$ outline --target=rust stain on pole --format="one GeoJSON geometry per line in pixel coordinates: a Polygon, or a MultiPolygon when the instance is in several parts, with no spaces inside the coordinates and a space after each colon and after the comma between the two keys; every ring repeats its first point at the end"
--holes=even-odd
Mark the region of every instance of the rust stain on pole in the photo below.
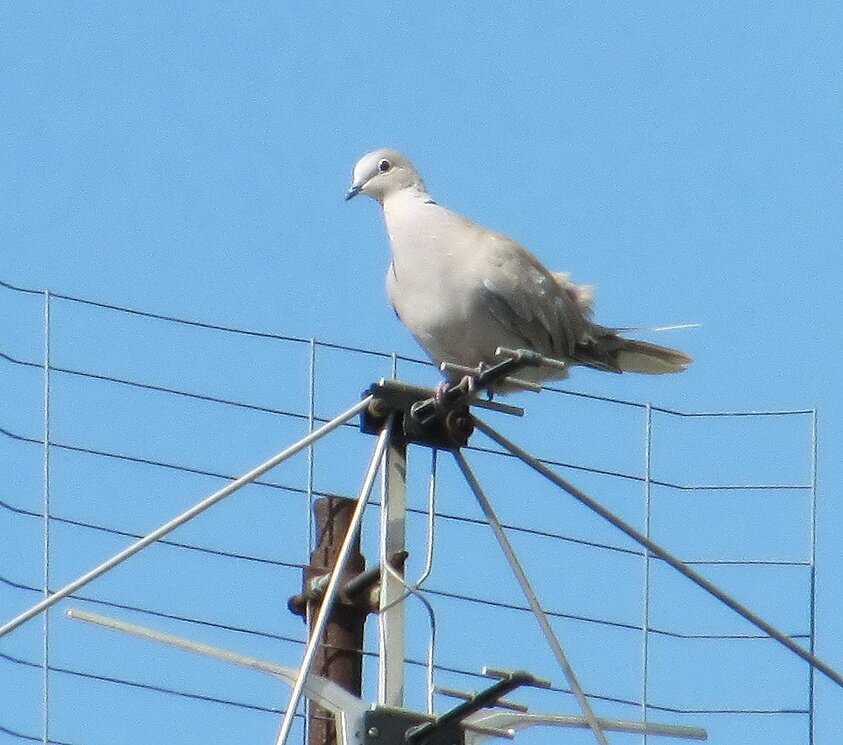
{"type": "MultiPolygon", "coordinates": [[[[322,643],[317,652],[312,671],[333,681],[355,695],[361,695],[364,625],[368,610],[364,604],[351,604],[340,601],[335,604],[327,625],[322,643]]],[[[356,501],[341,497],[317,498],[313,507],[316,524],[317,545],[310,557],[310,565],[303,571],[303,594],[307,595],[311,581],[329,572],[335,565],[337,556],[349,525],[356,501]]],[[[310,705],[308,745],[335,745],[337,741],[333,716],[317,705],[310,705]]],[[[365,561],[360,552],[360,537],[358,533],[342,581],[343,585],[365,569],[365,561]]],[[[312,624],[318,610],[319,600],[311,602],[308,615],[312,624]]]]}

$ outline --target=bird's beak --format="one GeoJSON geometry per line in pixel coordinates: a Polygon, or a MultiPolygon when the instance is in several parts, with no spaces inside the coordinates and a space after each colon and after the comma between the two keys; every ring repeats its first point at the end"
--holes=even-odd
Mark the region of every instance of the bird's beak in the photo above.
{"type": "Polygon", "coordinates": [[[345,196],[345,202],[351,199],[359,194],[361,190],[361,185],[352,185],[348,190],[345,196]]]}

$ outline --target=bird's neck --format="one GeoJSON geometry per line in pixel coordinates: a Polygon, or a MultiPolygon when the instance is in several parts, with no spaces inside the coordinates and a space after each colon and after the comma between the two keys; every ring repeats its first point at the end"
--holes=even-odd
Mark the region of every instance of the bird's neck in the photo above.
{"type": "Polygon", "coordinates": [[[381,203],[383,209],[385,213],[390,209],[396,208],[409,207],[419,203],[434,203],[434,201],[427,192],[423,186],[420,184],[391,192],[384,196],[381,203]]]}
{"type": "Polygon", "coordinates": [[[394,253],[397,245],[402,244],[401,237],[405,237],[408,231],[417,230],[424,225],[428,206],[436,204],[423,188],[410,187],[399,190],[388,195],[382,201],[382,208],[384,221],[394,253]]]}

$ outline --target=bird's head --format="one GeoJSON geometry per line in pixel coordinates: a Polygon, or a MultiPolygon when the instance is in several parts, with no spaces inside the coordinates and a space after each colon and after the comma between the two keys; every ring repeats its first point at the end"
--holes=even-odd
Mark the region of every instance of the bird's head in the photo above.
{"type": "Polygon", "coordinates": [[[346,201],[359,194],[364,194],[382,203],[390,194],[409,188],[425,191],[425,188],[421,178],[410,161],[398,152],[390,149],[382,149],[364,155],[353,168],[352,183],[346,195],[346,201]]]}

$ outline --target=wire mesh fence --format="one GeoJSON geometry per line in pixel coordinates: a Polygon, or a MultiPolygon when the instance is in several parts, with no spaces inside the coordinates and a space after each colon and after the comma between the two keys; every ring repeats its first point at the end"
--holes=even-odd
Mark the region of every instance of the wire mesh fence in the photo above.
{"type": "MultiPolygon", "coordinates": [[[[0,288],[0,368],[8,402],[0,422],[0,530],[0,607],[9,618],[62,586],[358,400],[362,389],[382,376],[431,385],[437,373],[420,360],[320,341],[198,322],[4,284],[0,288]]],[[[161,741],[272,742],[289,692],[243,670],[64,621],[60,611],[73,605],[294,666],[300,661],[306,629],[285,603],[299,588],[312,539],[311,502],[319,495],[355,496],[374,441],[350,423],[1,641],[0,676],[15,705],[1,708],[0,740],[82,744],[161,741]]],[[[478,434],[464,453],[494,504],[597,715],[705,726],[713,742],[812,743],[813,674],[804,663],[478,434]]],[[[813,410],[692,414],[550,386],[537,397],[523,398],[529,413],[522,419],[491,414],[497,427],[642,532],[676,553],[808,649],[813,649],[815,600],[816,419],[813,410]]],[[[577,709],[479,509],[453,461],[411,447],[408,472],[407,575],[411,582],[423,573],[429,549],[435,558],[422,588],[436,616],[434,680],[440,686],[476,690],[482,666],[525,669],[554,681],[554,688],[518,693],[535,711],[577,713],[577,709]],[[429,520],[429,485],[435,463],[435,512],[429,520]]],[[[425,709],[430,620],[421,602],[407,600],[407,705],[425,709]]],[[[367,626],[364,696],[374,700],[376,635],[373,621],[367,626]]],[[[364,555],[377,557],[377,499],[364,518],[364,555]]],[[[590,732],[564,732],[565,743],[593,742],[590,732]]],[[[641,736],[612,734],[611,743],[641,742],[641,736]]],[[[523,733],[520,742],[537,741],[547,733],[523,733]]],[[[435,697],[437,710],[448,707],[448,699],[435,697]]],[[[303,736],[300,717],[292,736],[303,736]]]]}

